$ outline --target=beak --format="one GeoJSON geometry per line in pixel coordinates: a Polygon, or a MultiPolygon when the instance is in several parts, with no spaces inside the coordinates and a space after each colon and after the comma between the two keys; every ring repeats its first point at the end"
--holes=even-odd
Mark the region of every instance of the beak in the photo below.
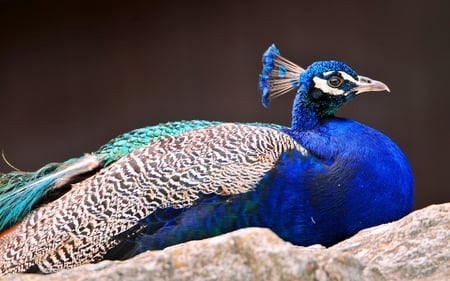
{"type": "Polygon", "coordinates": [[[351,90],[354,91],[356,95],[367,92],[381,91],[385,91],[390,92],[390,90],[387,85],[379,81],[371,79],[367,77],[362,76],[358,76],[358,82],[356,83],[356,87],[351,90]]]}

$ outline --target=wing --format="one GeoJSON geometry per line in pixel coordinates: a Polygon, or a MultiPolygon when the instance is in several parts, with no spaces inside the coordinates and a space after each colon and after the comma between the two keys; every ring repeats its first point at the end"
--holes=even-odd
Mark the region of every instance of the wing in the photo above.
{"type": "Polygon", "coordinates": [[[195,205],[201,197],[208,194],[226,196],[245,193],[254,189],[268,171],[275,166],[280,155],[286,151],[297,150],[306,156],[307,152],[288,135],[274,129],[256,126],[233,124],[223,124],[194,130],[190,130],[175,136],[163,136],[153,143],[135,150],[89,178],[77,184],[61,198],[35,210],[14,230],[0,238],[0,269],[4,272],[12,272],[38,266],[42,272],[51,272],[64,267],[70,267],[100,260],[108,251],[120,242],[115,238],[129,229],[135,227],[144,219],[159,209],[170,208],[174,209],[189,208],[195,205]],[[29,241],[37,241],[31,245],[29,241]]]}
{"type": "Polygon", "coordinates": [[[53,200],[58,197],[66,191],[64,188],[73,183],[81,181],[100,169],[113,163],[122,157],[139,148],[156,141],[163,136],[174,136],[186,131],[216,125],[220,122],[200,121],[181,121],[179,122],[171,122],[137,129],[121,135],[111,140],[100,148],[93,154],[71,159],[62,163],[51,163],[46,165],[34,172],[24,172],[16,171],[5,174],[0,174],[0,232],[13,225],[24,218],[37,204],[53,200]]]}
{"type": "MultiPolygon", "coordinates": [[[[114,162],[133,151],[146,145],[155,142],[160,138],[166,136],[176,136],[187,131],[216,126],[221,124],[224,122],[197,120],[190,121],[183,121],[169,122],[137,129],[131,131],[118,136],[99,148],[94,154],[96,155],[104,161],[104,167],[114,162]]],[[[262,127],[267,128],[280,129],[283,127],[275,124],[255,123],[247,123],[247,125],[262,127]]]]}

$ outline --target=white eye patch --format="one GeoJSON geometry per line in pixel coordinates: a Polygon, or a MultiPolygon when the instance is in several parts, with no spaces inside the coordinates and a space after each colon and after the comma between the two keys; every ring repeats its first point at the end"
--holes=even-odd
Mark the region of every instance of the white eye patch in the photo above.
{"type": "Polygon", "coordinates": [[[314,77],[313,80],[315,85],[313,86],[316,88],[327,94],[334,95],[342,95],[344,94],[344,90],[337,88],[330,87],[327,82],[327,79],[323,79],[318,77],[314,77]]]}
{"type": "MultiPolygon", "coordinates": [[[[315,83],[314,87],[320,90],[325,93],[332,95],[345,95],[346,93],[342,89],[330,87],[328,84],[327,79],[325,79],[317,77],[313,77],[314,85],[315,83]]],[[[345,80],[352,82],[356,84],[359,83],[353,77],[346,73],[342,71],[337,71],[342,77],[345,80]]],[[[323,73],[323,76],[327,76],[331,74],[337,72],[335,71],[328,71],[323,73]]]]}

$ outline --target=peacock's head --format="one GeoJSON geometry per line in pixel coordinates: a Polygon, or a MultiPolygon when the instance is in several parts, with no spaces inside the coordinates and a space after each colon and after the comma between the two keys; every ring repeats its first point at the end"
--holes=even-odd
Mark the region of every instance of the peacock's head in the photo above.
{"type": "Polygon", "coordinates": [[[301,100],[311,108],[319,119],[332,115],[345,103],[357,95],[367,92],[376,91],[389,91],[389,88],[383,83],[357,74],[354,70],[344,63],[336,61],[319,61],[312,64],[308,67],[304,69],[282,57],[274,44],[263,54],[263,70],[259,82],[259,87],[262,94],[262,104],[267,107],[271,99],[278,97],[294,89],[297,89],[297,94],[301,100]]]}

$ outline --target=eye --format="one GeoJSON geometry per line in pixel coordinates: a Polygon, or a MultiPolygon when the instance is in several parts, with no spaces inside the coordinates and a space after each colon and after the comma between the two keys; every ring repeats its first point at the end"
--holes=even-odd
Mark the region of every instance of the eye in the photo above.
{"type": "Polygon", "coordinates": [[[331,87],[336,88],[340,86],[343,82],[343,78],[339,76],[335,75],[334,75],[329,78],[328,77],[327,84],[331,87]]]}

